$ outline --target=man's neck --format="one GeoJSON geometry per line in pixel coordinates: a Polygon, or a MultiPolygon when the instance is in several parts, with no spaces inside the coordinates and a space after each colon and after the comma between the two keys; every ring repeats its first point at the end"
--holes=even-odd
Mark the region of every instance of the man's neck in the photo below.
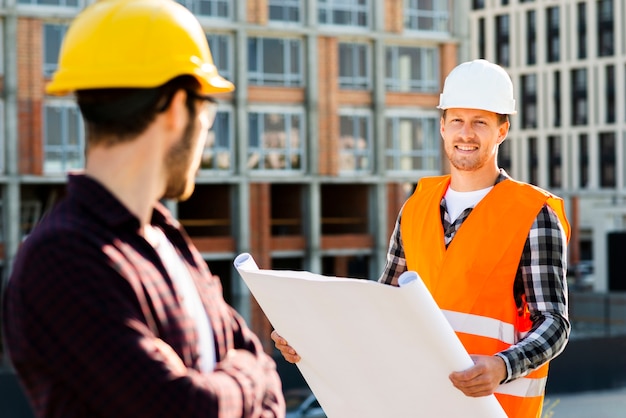
{"type": "Polygon", "coordinates": [[[452,168],[451,173],[451,178],[450,187],[454,190],[460,192],[468,192],[484,189],[494,185],[500,173],[498,168],[493,169],[495,170],[470,171],[465,171],[452,168]]]}
{"type": "Polygon", "coordinates": [[[163,193],[164,189],[162,167],[158,162],[160,157],[158,153],[150,150],[135,141],[110,147],[95,147],[88,152],[85,174],[95,179],[105,187],[139,219],[142,225],[149,224],[154,206],[163,193]]]}

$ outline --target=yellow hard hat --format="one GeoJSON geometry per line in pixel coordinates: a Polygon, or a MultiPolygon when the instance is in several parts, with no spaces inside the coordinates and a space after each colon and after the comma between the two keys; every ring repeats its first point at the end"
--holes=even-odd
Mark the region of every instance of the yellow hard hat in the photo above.
{"type": "Polygon", "coordinates": [[[219,75],[213,60],[204,31],[195,16],[182,5],[172,0],[98,0],[79,14],[69,27],[60,50],[59,66],[45,92],[55,95],[62,95],[84,89],[121,88],[155,88],[180,75],[193,75],[201,85],[201,94],[212,94],[234,91],[234,85],[219,75]]]}

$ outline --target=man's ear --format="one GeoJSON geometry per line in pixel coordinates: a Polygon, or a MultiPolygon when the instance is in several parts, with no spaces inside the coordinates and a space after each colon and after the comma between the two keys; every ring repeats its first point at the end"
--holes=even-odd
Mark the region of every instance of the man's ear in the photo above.
{"type": "Polygon", "coordinates": [[[189,117],[186,105],[187,94],[183,89],[179,89],[172,97],[169,105],[162,113],[163,120],[165,128],[182,132],[187,124],[187,118],[189,117]]]}
{"type": "Polygon", "coordinates": [[[508,135],[510,124],[509,120],[508,122],[503,123],[499,126],[499,130],[498,145],[502,143],[506,138],[508,135]]]}
{"type": "Polygon", "coordinates": [[[445,126],[444,128],[445,123],[444,118],[445,117],[441,116],[440,121],[440,134],[442,141],[444,138],[444,134],[445,126]]]}

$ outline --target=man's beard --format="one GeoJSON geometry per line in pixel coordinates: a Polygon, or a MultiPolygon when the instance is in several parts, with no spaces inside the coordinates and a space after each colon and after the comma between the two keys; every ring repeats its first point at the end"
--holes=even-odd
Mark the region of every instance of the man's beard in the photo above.
{"type": "Polygon", "coordinates": [[[194,140],[194,126],[192,118],[190,118],[179,142],[172,146],[167,155],[165,164],[168,171],[167,183],[165,192],[163,198],[167,199],[186,200],[193,192],[195,185],[194,178],[190,174],[190,167],[193,157],[193,150],[196,144],[194,140]]]}

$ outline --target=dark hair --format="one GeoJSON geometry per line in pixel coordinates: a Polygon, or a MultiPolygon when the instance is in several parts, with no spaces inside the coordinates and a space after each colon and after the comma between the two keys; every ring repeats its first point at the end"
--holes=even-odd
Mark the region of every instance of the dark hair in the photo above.
{"type": "MultiPolygon", "coordinates": [[[[193,76],[185,75],[177,77],[158,87],[152,88],[121,88],[80,90],[76,92],[77,102],[85,121],[88,144],[100,144],[106,142],[107,146],[130,140],[143,132],[155,118],[157,114],[168,108],[175,93],[182,89],[193,93],[201,87],[199,83],[193,76]]],[[[186,104],[191,117],[195,117],[194,95],[188,93],[186,104]]]]}
{"type": "MultiPolygon", "coordinates": [[[[508,114],[504,114],[496,113],[497,117],[498,124],[500,125],[504,123],[509,121],[509,116],[508,114]]],[[[446,113],[447,109],[443,109],[442,112],[442,116],[445,120],[446,116],[446,113]]]]}

